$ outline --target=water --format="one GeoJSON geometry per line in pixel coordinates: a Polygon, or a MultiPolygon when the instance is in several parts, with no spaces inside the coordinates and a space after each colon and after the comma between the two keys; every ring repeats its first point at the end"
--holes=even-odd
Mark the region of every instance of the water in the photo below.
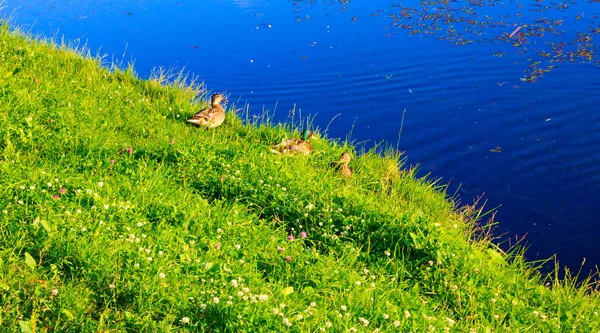
{"type": "Polygon", "coordinates": [[[394,1],[313,1],[205,0],[197,3],[153,1],[137,1],[135,5],[114,1],[11,1],[7,2],[2,13],[13,17],[13,22],[34,33],[80,41],[118,61],[135,61],[135,69],[146,78],[154,67],[183,68],[203,80],[209,90],[230,94],[230,99],[249,104],[253,113],[261,113],[263,109],[274,110],[276,120],[285,120],[291,109],[313,119],[316,126],[327,131],[330,138],[349,138],[363,147],[400,144],[409,164],[419,163],[423,174],[427,173],[449,184],[449,193],[457,192],[463,203],[470,203],[483,193],[488,208],[498,207],[496,233],[506,245],[525,235],[529,249],[526,256],[533,261],[557,254],[561,264],[578,271],[585,256],[584,273],[600,262],[600,252],[595,249],[600,240],[600,112],[600,67],[594,52],[598,53],[600,3],[589,1],[570,2],[460,1],[448,5],[411,1],[400,4],[394,1]]]}

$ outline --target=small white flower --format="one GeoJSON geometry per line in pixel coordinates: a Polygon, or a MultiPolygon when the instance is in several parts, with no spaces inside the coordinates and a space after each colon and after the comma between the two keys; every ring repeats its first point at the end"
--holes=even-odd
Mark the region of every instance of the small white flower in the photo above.
{"type": "Polygon", "coordinates": [[[52,187],[53,186],[52,183],[48,182],[47,185],[48,187],[52,187]]]}
{"type": "Polygon", "coordinates": [[[106,210],[110,209],[108,208],[110,207],[106,204],[102,206],[104,207],[103,208],[106,210]]]}
{"type": "Polygon", "coordinates": [[[355,283],[358,287],[359,285],[360,287],[361,283],[360,281],[356,281],[355,283]]]}
{"type": "Polygon", "coordinates": [[[367,326],[369,325],[369,321],[367,319],[360,317],[359,320],[364,325],[362,326],[367,326]]]}
{"type": "Polygon", "coordinates": [[[348,308],[344,305],[343,305],[339,308],[343,311],[346,311],[347,309],[348,308]]]}
{"type": "Polygon", "coordinates": [[[150,262],[154,259],[151,257],[147,257],[147,261],[151,261],[150,262]]]}
{"type": "Polygon", "coordinates": [[[383,318],[387,320],[388,318],[389,320],[389,315],[387,314],[383,314],[383,318]]]}
{"type": "Polygon", "coordinates": [[[92,194],[94,192],[90,189],[86,189],[86,193],[88,194],[92,194]]]}
{"type": "Polygon", "coordinates": [[[401,323],[399,323],[401,322],[397,320],[396,321],[395,320],[393,324],[395,327],[399,327],[401,323]]]}
{"type": "Polygon", "coordinates": [[[239,244],[237,244],[233,247],[236,247],[234,248],[238,250],[241,249],[241,245],[239,244]]]}
{"type": "Polygon", "coordinates": [[[222,233],[222,229],[221,228],[217,228],[216,231],[218,233],[222,233]]]}
{"type": "Polygon", "coordinates": [[[22,205],[25,203],[21,200],[16,201],[18,202],[18,204],[22,205]]]}
{"type": "Polygon", "coordinates": [[[389,257],[391,254],[389,251],[384,251],[384,254],[389,257]]]}
{"type": "Polygon", "coordinates": [[[215,297],[212,299],[213,303],[218,304],[220,300],[219,299],[218,297],[215,297]]]}
{"type": "Polygon", "coordinates": [[[114,284],[110,284],[109,287],[109,289],[114,290],[116,286],[114,284]]]}
{"type": "Polygon", "coordinates": [[[188,317],[184,317],[181,319],[181,323],[184,324],[188,324],[190,322],[190,318],[188,317]]]}
{"type": "MultiPolygon", "coordinates": [[[[143,225],[143,223],[142,222],[138,222],[137,225],[138,227],[142,227],[143,225]]],[[[183,317],[186,318],[188,317],[183,317]]]]}
{"type": "Polygon", "coordinates": [[[87,230],[86,227],[82,227],[81,230],[83,232],[85,232],[87,230]]]}
{"type": "Polygon", "coordinates": [[[327,328],[331,328],[332,327],[332,323],[328,321],[325,323],[325,325],[327,328]]]}
{"type": "Polygon", "coordinates": [[[56,289],[52,289],[51,293],[53,297],[54,296],[57,296],[58,294],[58,290],[56,289]]]}
{"type": "Polygon", "coordinates": [[[274,315],[278,315],[279,313],[279,309],[277,308],[273,308],[273,313],[274,315]]]}
{"type": "Polygon", "coordinates": [[[311,302],[310,305],[312,307],[316,307],[317,303],[316,305],[316,302],[311,302]]]}
{"type": "Polygon", "coordinates": [[[259,295],[259,301],[264,302],[268,300],[268,295],[264,294],[260,294],[262,295],[259,295]]]}
{"type": "Polygon", "coordinates": [[[98,187],[103,187],[104,183],[102,182],[98,182],[98,187]]]}
{"type": "Polygon", "coordinates": [[[166,277],[165,273],[161,273],[163,272],[159,273],[159,278],[164,279],[166,277]]]}
{"type": "Polygon", "coordinates": [[[239,287],[238,286],[238,281],[236,279],[232,279],[234,280],[231,280],[231,285],[235,288],[239,287]]]}
{"type": "Polygon", "coordinates": [[[292,325],[292,324],[288,318],[284,318],[282,322],[283,322],[283,324],[289,327],[293,326],[292,325]]]}
{"type": "Polygon", "coordinates": [[[411,317],[411,313],[407,310],[405,310],[404,313],[404,317],[407,318],[411,317]]]}
{"type": "Polygon", "coordinates": [[[303,315],[302,314],[298,314],[296,318],[298,319],[296,320],[302,320],[303,319],[303,315]]]}

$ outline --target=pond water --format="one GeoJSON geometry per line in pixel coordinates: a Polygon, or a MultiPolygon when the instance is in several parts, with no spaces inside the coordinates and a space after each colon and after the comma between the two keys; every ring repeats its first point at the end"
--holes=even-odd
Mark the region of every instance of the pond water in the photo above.
{"type": "Polygon", "coordinates": [[[556,253],[561,264],[577,271],[585,257],[584,275],[600,262],[600,149],[600,59],[597,55],[600,44],[600,0],[571,1],[389,1],[315,1],[205,0],[196,2],[154,1],[90,1],[10,0],[0,14],[31,33],[81,42],[116,61],[134,61],[137,72],[145,78],[157,67],[184,69],[204,81],[208,90],[228,93],[231,101],[249,105],[251,113],[274,112],[275,121],[286,121],[291,113],[312,118],[315,127],[326,129],[330,138],[350,139],[364,148],[399,145],[409,164],[420,164],[421,172],[449,184],[448,194],[457,193],[463,203],[471,203],[482,194],[488,208],[498,207],[496,233],[505,246],[525,236],[528,260],[548,258],[556,253]]]}

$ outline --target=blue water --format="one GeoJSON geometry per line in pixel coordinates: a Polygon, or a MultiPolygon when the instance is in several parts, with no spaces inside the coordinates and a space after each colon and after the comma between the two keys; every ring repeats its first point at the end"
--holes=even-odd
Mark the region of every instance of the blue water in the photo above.
{"type": "Polygon", "coordinates": [[[296,119],[309,117],[332,138],[350,139],[367,150],[377,144],[392,146],[398,143],[409,164],[419,164],[422,172],[449,185],[448,194],[457,193],[463,203],[471,203],[482,194],[488,208],[498,207],[496,233],[506,247],[525,235],[529,260],[548,258],[556,253],[561,265],[577,271],[586,257],[585,273],[600,263],[600,220],[600,69],[600,35],[600,2],[456,1],[447,5],[422,1],[313,1],[205,0],[197,2],[136,1],[134,5],[115,1],[85,1],[11,0],[1,14],[27,31],[86,44],[89,49],[108,55],[107,59],[126,63],[134,61],[137,72],[147,78],[155,67],[184,69],[204,81],[208,90],[230,94],[230,100],[249,105],[251,113],[274,112],[276,121],[286,121],[293,108],[296,119]]]}

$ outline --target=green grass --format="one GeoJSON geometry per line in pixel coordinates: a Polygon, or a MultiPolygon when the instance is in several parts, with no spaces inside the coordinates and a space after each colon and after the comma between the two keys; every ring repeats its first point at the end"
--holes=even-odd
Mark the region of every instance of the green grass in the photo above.
{"type": "Polygon", "coordinates": [[[3,331],[141,332],[188,331],[235,332],[279,331],[502,332],[597,332],[600,328],[598,293],[588,279],[577,287],[573,279],[552,281],[551,287],[517,251],[509,255],[496,248],[475,225],[480,210],[473,207],[457,208],[434,183],[416,177],[411,169],[396,170],[400,154],[365,152],[350,163],[355,175],[347,181],[329,166],[344,151],[355,151],[350,145],[321,138],[314,139],[312,156],[283,156],[270,153],[269,146],[300,132],[294,126],[244,121],[232,111],[223,126],[210,131],[189,126],[184,120],[204,105],[195,86],[180,75],[167,83],[164,75],[140,81],[132,70],[109,69],[89,54],[11,31],[6,24],[0,28],[0,326],[3,331]]]}

